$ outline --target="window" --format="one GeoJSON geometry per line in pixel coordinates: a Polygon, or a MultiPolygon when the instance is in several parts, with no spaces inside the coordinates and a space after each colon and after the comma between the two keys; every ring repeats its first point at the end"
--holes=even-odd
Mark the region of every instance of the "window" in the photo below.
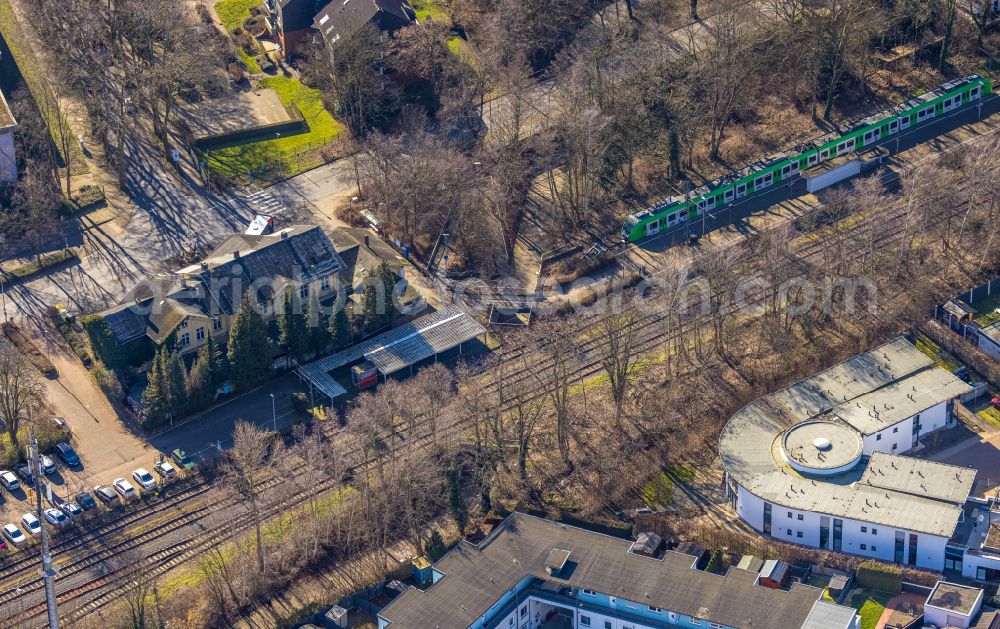
{"type": "Polygon", "coordinates": [[[865,526],[861,526],[861,529],[860,529],[862,533],[867,533],[867,527],[865,526]]]}
{"type": "Polygon", "coordinates": [[[181,347],[186,347],[190,345],[190,340],[189,333],[186,332],[181,335],[180,340],[181,347]]]}
{"type": "Polygon", "coordinates": [[[980,90],[980,88],[976,87],[971,90],[970,89],[969,96],[970,100],[978,98],[980,90]]]}
{"type": "Polygon", "coordinates": [[[196,340],[200,342],[205,340],[205,328],[203,327],[198,327],[196,331],[196,340]]]}
{"type": "Polygon", "coordinates": [[[613,629],[612,627],[612,623],[609,621],[605,621],[604,624],[605,629],[613,629]]]}
{"type": "Polygon", "coordinates": [[[583,626],[591,626],[591,619],[589,616],[581,615],[580,618],[580,625],[583,626]]]}
{"type": "Polygon", "coordinates": [[[898,433],[898,426],[894,426],[892,432],[894,433],[898,433]]]}
{"type": "Polygon", "coordinates": [[[582,592],[584,595],[591,596],[595,596],[596,592],[591,590],[583,589],[582,592]]]}
{"type": "Polygon", "coordinates": [[[329,276],[323,276],[321,279],[321,290],[328,290],[330,286],[330,280],[329,276]]]}
{"type": "Polygon", "coordinates": [[[786,529],[788,537],[789,536],[791,536],[793,532],[792,531],[791,529],[786,529]]]}
{"type": "Polygon", "coordinates": [[[807,162],[810,165],[814,165],[817,161],[818,158],[816,153],[813,153],[808,157],[807,162]]]}
{"type": "MultiPolygon", "coordinates": [[[[872,527],[871,532],[873,535],[877,535],[877,528],[872,527]]],[[[873,548],[874,550],[874,547],[873,548]]]]}
{"type": "Polygon", "coordinates": [[[308,299],[309,293],[309,284],[303,284],[300,288],[300,298],[304,300],[308,299]]]}
{"type": "Polygon", "coordinates": [[[799,521],[803,521],[804,520],[804,516],[803,514],[799,514],[798,513],[797,518],[799,521]]]}
{"type": "Polygon", "coordinates": [[[520,616],[523,617],[527,615],[528,608],[526,605],[520,608],[520,616]]]}
{"type": "Polygon", "coordinates": [[[787,518],[791,519],[793,516],[792,512],[790,511],[788,511],[787,514],[787,518]]]}
{"type": "Polygon", "coordinates": [[[871,551],[874,552],[877,550],[875,545],[872,545],[871,547],[871,551]]]}
{"type": "Polygon", "coordinates": [[[186,329],[188,326],[188,322],[187,320],[183,320],[179,326],[180,329],[186,329]]]}
{"type": "Polygon", "coordinates": [[[218,331],[222,329],[222,320],[220,319],[216,319],[214,320],[213,321],[213,331],[218,331]]]}
{"type": "Polygon", "coordinates": [[[877,434],[876,437],[876,441],[880,441],[882,437],[882,435],[881,434],[877,434]]]}
{"type": "Polygon", "coordinates": [[[655,613],[661,613],[663,610],[657,607],[653,606],[647,606],[649,611],[655,613]]]}
{"type": "Polygon", "coordinates": [[[796,537],[799,538],[803,538],[803,532],[801,531],[797,531],[796,533],[796,537]]]}
{"type": "Polygon", "coordinates": [[[860,549],[863,550],[867,550],[867,545],[863,543],[861,544],[860,545],[860,549]]]}
{"type": "Polygon", "coordinates": [[[897,131],[899,123],[898,119],[897,119],[890,121],[889,126],[888,124],[889,133],[894,133],[897,131]]]}
{"type": "Polygon", "coordinates": [[[898,446],[899,445],[894,443],[891,448],[893,451],[897,450],[898,446]]]}
{"type": "Polygon", "coordinates": [[[825,160],[829,158],[830,153],[830,149],[824,149],[820,151],[820,159],[825,160]]]}

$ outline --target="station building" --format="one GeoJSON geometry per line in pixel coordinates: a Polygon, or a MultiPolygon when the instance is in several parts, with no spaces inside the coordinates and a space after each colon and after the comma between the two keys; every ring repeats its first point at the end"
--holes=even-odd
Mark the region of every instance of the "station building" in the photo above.
{"type": "Polygon", "coordinates": [[[938,571],[945,569],[946,547],[966,518],[966,504],[975,480],[975,470],[900,455],[921,449],[921,439],[954,423],[952,412],[954,400],[971,388],[930,359],[901,337],[749,404],[728,421],[719,439],[728,497],[741,518],[757,531],[778,540],[938,571]]]}

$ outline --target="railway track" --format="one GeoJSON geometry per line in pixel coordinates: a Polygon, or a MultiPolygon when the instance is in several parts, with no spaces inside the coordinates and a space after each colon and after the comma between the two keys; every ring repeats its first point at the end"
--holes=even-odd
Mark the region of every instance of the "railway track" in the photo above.
{"type": "MultiPolygon", "coordinates": [[[[187,537],[162,548],[150,549],[146,557],[149,573],[154,576],[161,575],[223,541],[236,538],[253,525],[233,517],[226,523],[209,530],[197,530],[187,537]]],[[[193,529],[207,518],[233,506],[232,502],[223,505],[203,506],[191,511],[180,520],[156,526],[130,539],[73,560],[60,568],[62,577],[78,575],[122,552],[139,551],[156,541],[166,526],[172,529],[193,529]]],[[[122,577],[123,567],[119,566],[58,595],[61,606],[74,603],[69,618],[80,618],[115,601],[123,593],[117,586],[122,577]]],[[[708,320],[707,316],[695,317],[667,333],[657,330],[659,317],[654,313],[637,318],[633,324],[642,335],[638,345],[640,351],[645,351],[669,338],[683,335],[691,328],[703,326],[708,320]]],[[[878,221],[878,230],[868,244],[885,245],[900,237],[899,223],[906,217],[906,210],[894,210],[873,215],[847,229],[848,234],[870,228],[872,221],[878,221]]],[[[0,579],[5,589],[0,595],[0,609],[17,607],[13,604],[42,587],[37,575],[34,584],[6,589],[11,575],[26,574],[29,567],[37,567],[37,561],[26,558],[17,562],[17,568],[13,573],[9,565],[0,572],[0,579]]],[[[582,343],[581,361],[574,371],[577,379],[584,379],[601,371],[601,367],[592,355],[598,346],[598,339],[590,339],[582,343]]],[[[808,264],[811,258],[824,251],[824,240],[818,238],[803,241],[794,251],[795,255],[787,264],[808,264]]],[[[97,529],[90,535],[106,535],[111,528],[118,530],[164,512],[179,501],[172,504],[151,505],[147,513],[126,522],[129,515],[106,525],[108,530],[97,529]]],[[[70,551],[85,545],[87,534],[59,542],[53,551],[70,551]]],[[[275,515],[286,509],[290,501],[303,495],[303,490],[298,490],[281,502],[270,507],[267,512],[268,516],[275,515]]],[[[28,608],[20,616],[26,620],[35,618],[44,613],[44,602],[28,608]]],[[[340,485],[340,479],[331,479],[310,490],[318,494],[340,485]]],[[[968,208],[966,203],[946,216],[935,215],[935,223],[941,223],[963,213],[968,208]]],[[[438,426],[439,430],[460,432],[466,428],[466,422],[459,421],[447,426],[438,426]]],[[[527,377],[527,372],[537,370],[542,361],[513,373],[512,377],[527,377]]],[[[599,317],[586,318],[576,330],[592,329],[599,317]]],[[[851,254],[864,254],[867,247],[862,246],[852,250],[851,254]]],[[[407,427],[398,425],[395,434],[403,434],[407,427]]],[[[355,469],[366,462],[358,460],[350,469],[355,469]]],[[[429,425],[429,420],[422,420],[418,425],[422,427],[429,425]]],[[[431,435],[420,435],[421,441],[429,440],[431,435]]],[[[530,351],[525,345],[513,351],[530,351]]],[[[354,450],[347,454],[356,457],[360,451],[354,450]]],[[[539,386],[535,396],[545,395],[539,386]]],[[[973,184],[966,182],[963,187],[973,184]]]]}

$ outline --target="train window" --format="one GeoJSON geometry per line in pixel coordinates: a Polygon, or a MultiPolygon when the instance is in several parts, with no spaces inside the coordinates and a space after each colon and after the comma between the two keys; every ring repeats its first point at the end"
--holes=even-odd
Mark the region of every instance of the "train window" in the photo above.
{"type": "Polygon", "coordinates": [[[741,184],[736,187],[736,194],[741,197],[745,195],[747,186],[744,182],[744,184],[741,184]]]}
{"type": "Polygon", "coordinates": [[[727,202],[732,200],[734,196],[734,190],[731,188],[725,192],[725,201],[728,201],[727,202]]]}
{"type": "Polygon", "coordinates": [[[979,97],[980,89],[978,86],[969,91],[969,96],[970,100],[975,99],[979,97]]]}
{"type": "Polygon", "coordinates": [[[817,160],[817,155],[818,154],[814,153],[808,157],[808,164],[811,165],[815,164],[817,160]]]}
{"type": "Polygon", "coordinates": [[[893,133],[897,131],[899,123],[898,119],[897,119],[890,121],[890,122],[888,126],[889,133],[893,133]]]}
{"type": "Polygon", "coordinates": [[[828,159],[829,157],[830,151],[829,149],[825,149],[821,151],[820,152],[820,158],[824,160],[828,159]]]}

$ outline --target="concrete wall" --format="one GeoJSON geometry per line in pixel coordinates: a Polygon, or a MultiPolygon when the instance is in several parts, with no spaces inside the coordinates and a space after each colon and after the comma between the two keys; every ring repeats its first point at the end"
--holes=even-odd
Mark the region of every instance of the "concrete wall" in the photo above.
{"type": "Polygon", "coordinates": [[[980,350],[995,360],[1000,361],[1000,345],[988,337],[980,333],[978,344],[980,350]]]}

